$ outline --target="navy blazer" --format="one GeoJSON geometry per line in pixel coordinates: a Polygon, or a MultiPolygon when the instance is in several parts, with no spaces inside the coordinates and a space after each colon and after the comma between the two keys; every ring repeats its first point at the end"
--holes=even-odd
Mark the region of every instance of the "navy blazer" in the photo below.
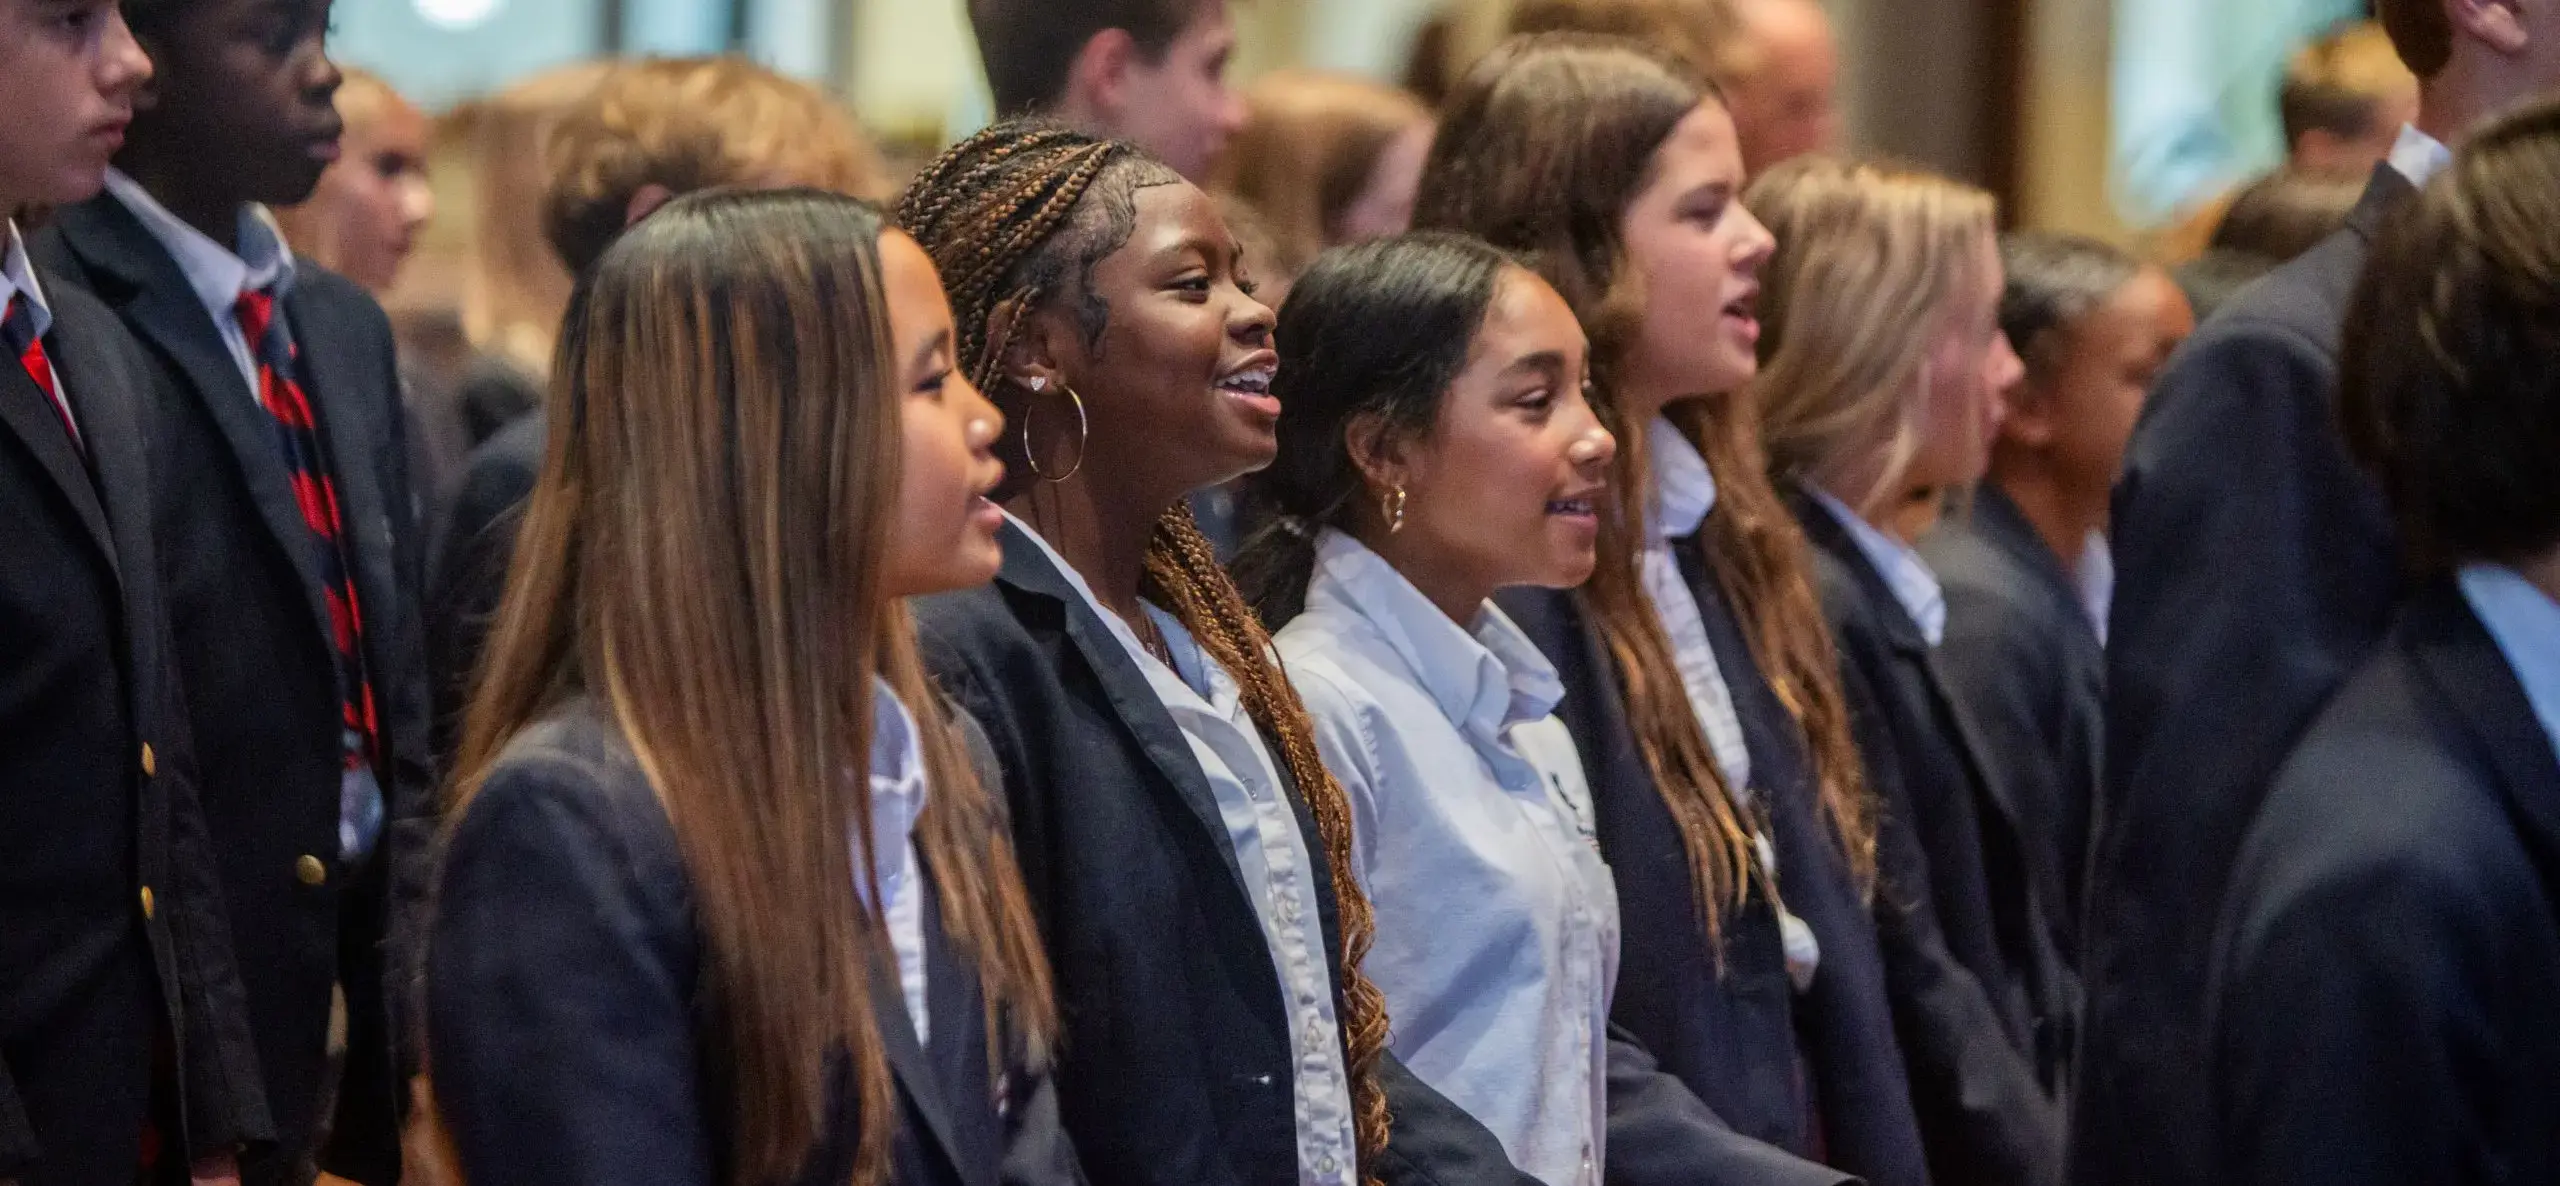
{"type": "Polygon", "coordinates": [[[106,195],[60,211],[32,249],[58,272],[108,305],[148,349],[156,513],[165,599],[197,748],[203,810],[214,845],[280,1149],[274,1167],[249,1166],[253,1178],[294,1175],[301,1161],[365,1183],[397,1180],[402,1090],[387,982],[404,974],[387,962],[394,898],[410,906],[422,899],[433,802],[417,600],[419,577],[393,341],[384,314],[360,288],[303,260],[279,312],[298,342],[306,389],[334,472],[386,757],[379,769],[388,826],[373,860],[348,868],[338,859],[343,726],[334,645],[311,542],[274,433],[178,263],[115,197],[106,195]],[[316,1150],[334,985],[344,984],[348,1008],[347,1059],[337,1087],[329,1149],[316,1150]]]}
{"type": "Polygon", "coordinates": [[[2238,857],[2217,939],[2208,1024],[2211,1073],[2203,1095],[2218,1126],[2216,1180],[2278,1186],[2344,1183],[2371,1186],[2560,1182],[2560,760],[2506,658],[2449,580],[2417,595],[2384,645],[2328,706],[2284,767],[2238,857]]]}
{"type": "Polygon", "coordinates": [[[0,970],[0,1179],[41,1186],[131,1181],[141,1132],[153,1106],[155,1041],[169,1035],[179,1071],[172,1153],[210,1153],[273,1137],[191,764],[187,719],[171,663],[154,546],[147,429],[148,364],[105,307],[45,274],[53,322],[43,341],[81,432],[76,446],[48,397],[12,359],[0,365],[0,617],[0,970]]]}
{"type": "MultiPolygon", "coordinates": [[[[1052,963],[1065,1032],[1059,1076],[1064,1123],[1093,1179],[1121,1186],[1294,1186],[1299,1180],[1291,1039],[1281,988],[1208,782],[1174,721],[1109,629],[1017,525],[1003,531],[1004,567],[993,586],[921,599],[915,606],[926,659],[949,694],[986,729],[1002,769],[1019,861],[1052,963]]],[[[1533,1183],[1509,1164],[1493,1135],[1386,1055],[1380,1069],[1394,1122],[1390,1151],[1374,1169],[1392,1183],[1533,1183]]],[[[1314,820],[1290,790],[1310,849],[1314,885],[1331,886],[1314,820]]],[[[1340,950],[1333,897],[1316,894],[1328,952],[1340,950]]]]}
{"type": "Polygon", "coordinates": [[[1950,1183],[2031,1184],[2059,1182],[2063,1132],[2059,1107],[2075,988],[2055,950],[2033,879],[2017,805],[1988,776],[1981,746],[1939,672],[1932,648],[1842,524],[1792,486],[1785,495],[1813,547],[1816,582],[1841,655],[1844,691],[1880,810],[1878,920],[1902,1045],[1935,1178],[1950,1183]]]}
{"type": "Polygon", "coordinates": [[[2383,635],[2400,591],[2393,535],[2379,491],[2348,455],[2334,417],[2337,356],[2343,314],[2383,216],[2415,189],[2386,163],[2343,229],[2248,290],[2203,325],[2170,362],[2154,389],[2130,444],[2112,512],[2111,539],[2118,578],[2110,617],[2106,770],[2097,808],[2082,943],[2089,998],[2075,1108],[2073,1179],[2083,1186],[2183,1186],[2215,1181],[2197,1139],[2209,1119],[2193,1076],[2204,1059],[2201,1025],[2209,940],[2239,843],[2284,756],[2326,700],[2383,635]]]}
{"type": "MultiPolygon", "coordinates": [[[[426,960],[426,1009],[434,1095],[464,1177],[476,1186],[625,1186],[633,1183],[710,1184],[730,1181],[725,1134],[733,1110],[702,1027],[701,941],[685,866],[665,810],[620,729],[597,701],[580,695],[512,741],[477,797],[457,821],[445,848],[426,960]]],[[[924,893],[930,1043],[919,1043],[890,959],[873,965],[873,1008],[899,1097],[892,1180],[902,1186],[1080,1186],[1083,1180],[1061,1131],[1049,1077],[1023,1063],[1018,1042],[1006,1041],[1001,1076],[993,1072],[983,995],[973,967],[942,932],[937,894],[924,893]]],[[[818,1186],[850,1180],[861,1107],[843,1067],[836,1071],[829,1123],[795,1182],[818,1186]]]]}
{"type": "Polygon", "coordinates": [[[1673,542],[1742,722],[1788,906],[1814,930],[1822,946],[1822,965],[1809,991],[1798,997],[1788,976],[1776,913],[1757,882],[1744,909],[1726,918],[1722,953],[1708,945],[1685,846],[1637,745],[1607,647],[1569,591],[1508,589],[1499,602],[1556,666],[1566,692],[1558,713],[1573,735],[1589,775],[1598,838],[1618,886],[1624,936],[1612,1018],[1738,1132],[1804,1157],[1817,1158],[1879,1186],[1919,1186],[1929,1179],[1902,1057],[1896,1042],[1874,924],[1820,811],[1803,735],[1766,680],[1694,536],[1673,542]]]}
{"type": "Polygon", "coordinates": [[[425,607],[425,630],[434,750],[440,762],[450,762],[485,642],[503,595],[525,506],[537,482],[547,439],[547,414],[539,408],[512,421],[467,455],[460,476],[439,503],[435,514],[425,607]]]}
{"type": "Polygon", "coordinates": [[[2007,788],[2016,802],[2039,890],[2058,952],[2075,959],[2093,799],[2101,769],[2105,651],[2071,574],[2013,500],[1998,485],[1986,482],[1974,493],[1969,517],[1946,519],[1918,547],[1942,581],[1947,609],[1946,632],[1937,650],[1938,668],[1984,743],[1981,755],[1992,781],[2007,788]]]}

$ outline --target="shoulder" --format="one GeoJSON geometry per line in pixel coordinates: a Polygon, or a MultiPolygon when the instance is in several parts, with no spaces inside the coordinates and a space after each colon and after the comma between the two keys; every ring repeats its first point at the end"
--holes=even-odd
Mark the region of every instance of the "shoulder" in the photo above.
{"type": "Polygon", "coordinates": [[[578,854],[609,854],[619,863],[641,866],[676,860],[674,836],[664,808],[621,731],[594,702],[581,698],[562,706],[512,740],[456,820],[447,847],[449,861],[483,858],[561,859],[578,854]]]}
{"type": "Polygon", "coordinates": [[[365,345],[388,344],[392,338],[388,317],[372,295],[354,282],[298,255],[293,262],[292,294],[300,299],[294,302],[309,314],[317,313],[330,319],[329,329],[332,335],[361,335],[365,345]]]}
{"type": "MultiPolygon", "coordinates": [[[[990,585],[910,599],[910,605],[926,664],[938,677],[973,673],[983,677],[1016,670],[1044,662],[1036,640],[997,585],[990,585]]],[[[1021,689],[989,688],[991,692],[1002,693],[1021,689]]]]}

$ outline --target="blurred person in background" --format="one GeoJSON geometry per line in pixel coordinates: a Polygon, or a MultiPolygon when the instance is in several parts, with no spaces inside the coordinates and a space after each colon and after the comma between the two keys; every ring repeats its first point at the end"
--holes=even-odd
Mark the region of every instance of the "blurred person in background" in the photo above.
{"type": "Polygon", "coordinates": [[[1088,134],[1133,142],[1195,183],[1206,182],[1229,140],[1246,124],[1246,105],[1225,77],[1236,46],[1236,28],[1226,0],[968,0],[968,13],[1000,119],[1040,113],[1088,134]]]}
{"type": "Polygon", "coordinates": [[[1398,234],[1408,226],[1435,124],[1429,111],[1408,92],[1353,76],[1283,70],[1259,79],[1246,95],[1249,116],[1218,171],[1217,189],[1252,206],[1271,241],[1271,254],[1249,257],[1263,297],[1275,308],[1284,301],[1291,281],[1325,248],[1398,234]]]}
{"type": "Polygon", "coordinates": [[[1508,13],[1507,32],[1514,36],[1543,33],[1572,33],[1623,38],[1645,43],[1652,51],[1676,58],[1702,76],[1714,77],[1723,63],[1723,49],[1731,42],[1732,24],[1729,8],[1720,0],[1519,0],[1508,13]]]}
{"type": "Polygon", "coordinates": [[[2089,824],[2102,753],[2104,587],[2109,578],[2104,539],[2111,488],[2148,388],[2195,323],[2186,300],[2169,275],[2101,242],[2074,236],[2020,232],[2001,240],[2006,283],[1998,318],[2025,365],[2024,378],[2009,389],[1987,479],[1974,490],[1969,511],[1949,518],[1920,542],[1920,552],[1945,585],[1947,621],[1938,664],[1981,737],[1995,777],[2016,799],[2039,889],[2059,907],[2046,914],[2064,958],[2074,958],[2089,824]]]}
{"type": "Polygon", "coordinates": [[[2211,315],[2249,283],[2298,256],[2343,226],[2365,191],[2366,178],[2318,174],[2289,167],[2242,188],[2223,213],[2204,254],[2177,266],[2174,274],[2200,320],[2211,315]]]}
{"type": "Polygon", "coordinates": [[[1831,18],[1818,0],[1727,0],[1731,28],[1720,44],[1714,73],[1726,91],[1740,134],[1745,167],[1754,178],[1774,165],[1803,154],[1837,150],[1842,135],[1837,92],[1841,65],[1836,33],[1831,18]]]}
{"type": "Polygon", "coordinates": [[[358,283],[380,299],[389,294],[418,234],[434,213],[434,197],[426,176],[430,124],[425,116],[377,75],[349,67],[335,101],[344,125],[338,159],[328,166],[309,200],[273,212],[295,252],[358,283]]]}

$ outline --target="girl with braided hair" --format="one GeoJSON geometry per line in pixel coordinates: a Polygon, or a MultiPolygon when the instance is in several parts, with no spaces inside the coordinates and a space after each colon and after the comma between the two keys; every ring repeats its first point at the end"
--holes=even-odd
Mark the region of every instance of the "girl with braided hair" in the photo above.
{"type": "Polygon", "coordinates": [[[1383,1054],[1388,1026],[1380,994],[1360,971],[1373,923],[1350,867],[1351,810],[1319,757],[1306,713],[1273,660],[1269,639],[1188,517],[1186,495],[1268,465],[1276,451],[1271,312],[1252,298],[1233,238],[1206,195],[1139,150],[1037,122],[993,127],[946,152],[907,191],[897,216],[941,267],[960,329],[962,365],[1007,415],[1004,562],[994,587],[927,599],[917,607],[930,666],[995,743],[1027,884],[1052,961],[1063,1022],[1059,1096],[1066,1127],[1095,1181],[1173,1186],[1522,1181],[1487,1132],[1383,1054]]]}

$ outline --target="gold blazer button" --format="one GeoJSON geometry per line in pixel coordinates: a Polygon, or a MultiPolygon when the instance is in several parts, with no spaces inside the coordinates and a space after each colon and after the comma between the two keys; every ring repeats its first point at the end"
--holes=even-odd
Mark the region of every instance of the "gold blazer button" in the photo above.
{"type": "Polygon", "coordinates": [[[326,882],[328,874],[327,869],[323,862],[315,856],[306,854],[298,858],[296,865],[296,876],[301,883],[307,886],[318,887],[326,882]]]}

